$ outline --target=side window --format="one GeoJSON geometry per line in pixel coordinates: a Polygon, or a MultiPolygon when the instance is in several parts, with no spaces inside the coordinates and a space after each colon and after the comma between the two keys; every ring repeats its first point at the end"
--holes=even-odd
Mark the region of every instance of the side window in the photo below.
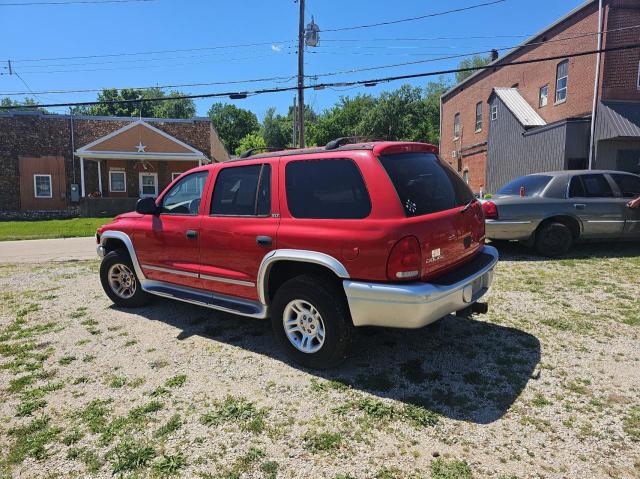
{"type": "Polygon", "coordinates": [[[335,219],[359,219],[367,217],[371,210],[371,201],[362,176],[354,161],[347,159],[328,159],[324,160],[309,160],[293,161],[287,164],[285,172],[287,202],[291,215],[296,218],[335,219]]]}
{"type": "Polygon", "coordinates": [[[640,197],[640,177],[630,175],[618,174],[610,174],[619,188],[623,197],[628,198],[633,198],[640,197]]]}
{"type": "Polygon", "coordinates": [[[556,85],[555,102],[560,103],[565,101],[567,97],[568,75],[568,60],[564,60],[557,65],[556,80],[556,85]]]}
{"type": "Polygon", "coordinates": [[[265,216],[271,213],[271,164],[257,164],[253,165],[223,168],[218,174],[215,185],[212,199],[211,210],[211,215],[240,216],[265,216]]]}
{"type": "Polygon", "coordinates": [[[197,215],[199,208],[201,199],[208,174],[208,171],[200,171],[184,177],[169,190],[163,197],[161,213],[164,214],[189,215],[197,215]]]}
{"type": "Polygon", "coordinates": [[[572,178],[569,190],[569,197],[583,197],[590,198],[613,197],[613,193],[605,177],[601,174],[588,174],[586,175],[580,175],[572,178]]]}

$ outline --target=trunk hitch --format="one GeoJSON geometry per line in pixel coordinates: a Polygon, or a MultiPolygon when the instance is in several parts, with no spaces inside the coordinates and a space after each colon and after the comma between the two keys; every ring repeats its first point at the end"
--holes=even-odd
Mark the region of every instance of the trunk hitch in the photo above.
{"type": "Polygon", "coordinates": [[[488,303],[477,302],[463,309],[456,312],[456,316],[464,318],[470,318],[474,314],[487,314],[488,310],[488,303]]]}

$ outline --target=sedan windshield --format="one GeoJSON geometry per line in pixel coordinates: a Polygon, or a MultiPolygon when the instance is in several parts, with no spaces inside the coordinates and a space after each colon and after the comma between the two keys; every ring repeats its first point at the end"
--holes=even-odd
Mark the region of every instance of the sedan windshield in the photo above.
{"type": "Polygon", "coordinates": [[[508,183],[496,192],[496,195],[521,195],[521,188],[524,188],[524,196],[537,196],[542,192],[551,179],[551,176],[543,175],[530,175],[526,176],[520,177],[508,183]]]}

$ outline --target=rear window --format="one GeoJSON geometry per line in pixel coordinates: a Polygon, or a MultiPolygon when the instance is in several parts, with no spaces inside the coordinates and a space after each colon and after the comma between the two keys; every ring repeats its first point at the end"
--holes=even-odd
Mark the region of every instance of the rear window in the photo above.
{"type": "Polygon", "coordinates": [[[404,209],[406,216],[410,217],[428,214],[451,209],[466,204],[474,198],[471,191],[458,174],[449,167],[438,160],[434,153],[404,153],[402,154],[384,155],[380,156],[380,160],[391,180],[396,190],[404,209]]]}
{"type": "Polygon", "coordinates": [[[529,175],[527,176],[523,176],[511,181],[505,185],[496,192],[497,195],[520,195],[520,191],[521,187],[524,187],[524,196],[535,196],[540,195],[552,178],[551,176],[543,175],[529,175]]]}
{"type": "Polygon", "coordinates": [[[287,164],[285,172],[287,201],[290,213],[296,218],[333,219],[361,219],[367,217],[371,210],[370,198],[359,169],[353,161],[348,159],[325,159],[321,160],[307,160],[293,161],[287,164]]]}
{"type": "Polygon", "coordinates": [[[613,192],[606,179],[603,174],[586,174],[582,175],[574,176],[571,180],[569,188],[569,197],[586,197],[590,198],[613,197],[613,192]]]}

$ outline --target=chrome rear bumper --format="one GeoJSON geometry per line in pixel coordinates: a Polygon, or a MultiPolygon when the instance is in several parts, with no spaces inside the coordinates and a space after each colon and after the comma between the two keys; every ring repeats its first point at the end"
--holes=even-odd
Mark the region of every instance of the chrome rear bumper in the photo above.
{"type": "Polygon", "coordinates": [[[419,328],[429,324],[453,312],[461,310],[476,302],[488,291],[493,279],[493,272],[499,256],[498,251],[490,246],[485,246],[479,256],[468,265],[463,265],[458,271],[464,271],[463,278],[457,278],[454,272],[445,279],[438,278],[435,283],[372,283],[344,280],[343,284],[348,301],[352,319],[355,326],[378,326],[402,328],[419,328]]]}

